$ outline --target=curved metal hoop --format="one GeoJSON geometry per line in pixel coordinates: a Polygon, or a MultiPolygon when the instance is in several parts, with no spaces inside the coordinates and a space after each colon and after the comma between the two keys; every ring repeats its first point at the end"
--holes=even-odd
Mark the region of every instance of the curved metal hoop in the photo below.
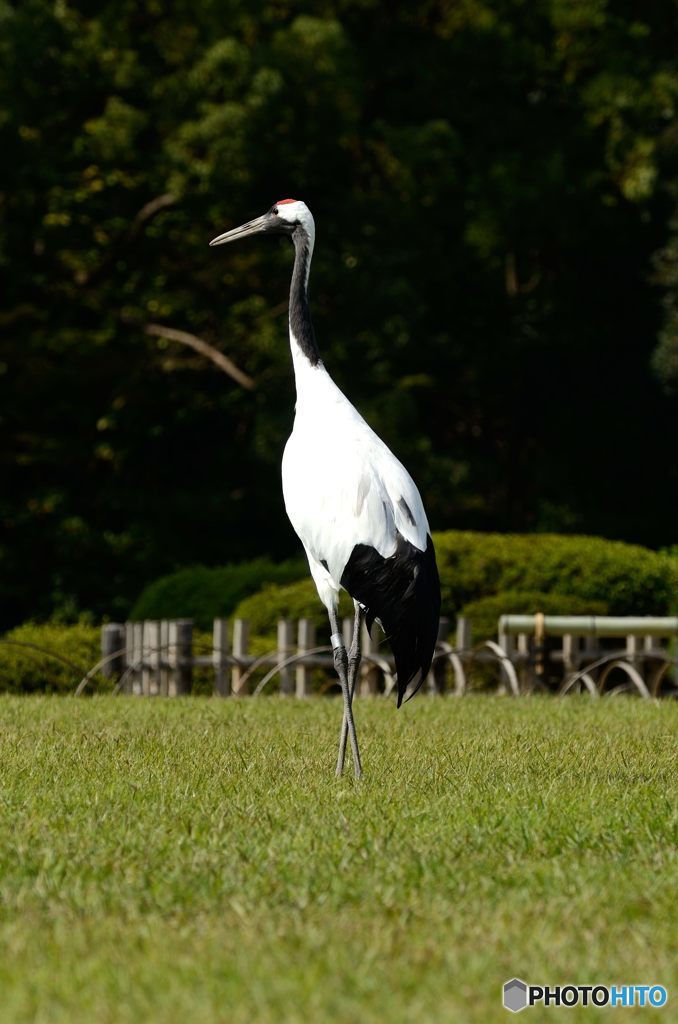
{"type": "MultiPolygon", "coordinates": [[[[613,668],[621,669],[627,676],[640,695],[646,699],[657,696],[664,677],[672,667],[678,666],[678,660],[655,652],[651,654],[640,652],[633,654],[618,650],[596,660],[581,670],[572,674],[561,687],[560,695],[564,695],[582,681],[593,698],[602,695],[605,683],[613,668]],[[660,662],[652,677],[649,689],[639,672],[631,663],[632,658],[656,660],[660,662]],[[604,670],[596,685],[590,673],[604,666],[604,670]]],[[[618,692],[620,688],[616,687],[614,692],[618,692]]]]}
{"type": "MultiPolygon", "coordinates": [[[[92,667],[87,672],[78,685],[74,693],[76,697],[81,696],[88,684],[98,671],[110,662],[124,655],[126,648],[121,649],[101,659],[92,667]]],[[[113,691],[117,694],[117,686],[113,691]]]]}
{"type": "Polygon", "coordinates": [[[558,693],[559,697],[567,694],[581,683],[583,683],[586,690],[592,698],[597,698],[599,695],[595,682],[588,672],[585,671],[580,673],[576,673],[565,680],[558,693]]]}
{"type": "Polygon", "coordinates": [[[487,648],[494,655],[495,659],[499,662],[508,682],[512,695],[516,697],[520,695],[520,688],[516,672],[513,664],[504,651],[495,641],[487,640],[474,649],[474,653],[479,652],[487,648]]]}
{"type": "MultiPolygon", "coordinates": [[[[119,695],[130,676],[143,668],[147,655],[169,650],[179,645],[175,643],[167,643],[163,645],[149,646],[142,645],[142,653],[140,657],[126,666],[113,690],[113,696],[119,695]]],[[[236,665],[241,664],[240,660],[222,648],[215,647],[210,643],[203,641],[194,641],[193,645],[195,649],[223,654],[226,658],[229,664],[236,665]]],[[[87,685],[88,679],[96,670],[96,665],[80,683],[75,695],[80,695],[82,689],[87,685]]],[[[100,661],[98,667],[103,666],[109,660],[126,653],[126,648],[100,661]]]]}
{"type": "Polygon", "coordinates": [[[361,656],[361,662],[368,662],[381,669],[384,675],[385,683],[384,696],[390,694],[396,684],[395,677],[387,661],[380,656],[373,653],[363,653],[361,656]]]}
{"type": "Polygon", "coordinates": [[[318,654],[331,652],[331,646],[325,645],[291,655],[275,665],[263,678],[258,684],[253,692],[253,696],[258,696],[270,680],[283,669],[296,662],[302,660],[306,657],[318,654]]]}
{"type": "MultiPolygon", "coordinates": [[[[638,670],[628,662],[621,659],[617,659],[609,663],[603,670],[600,675],[598,682],[598,690],[601,695],[604,693],[605,685],[608,678],[611,673],[616,670],[620,670],[625,673],[640,695],[646,699],[650,699],[650,693],[638,670]]],[[[617,686],[616,690],[620,690],[617,686]]]]}
{"type": "MultiPolygon", "coordinates": [[[[23,656],[27,659],[34,665],[44,670],[45,664],[45,658],[40,656],[38,652],[29,650],[24,651],[23,656]]],[[[0,670],[4,674],[7,670],[3,668],[0,670]]]]}
{"type": "MultiPolygon", "coordinates": [[[[327,645],[302,652],[298,652],[278,663],[267,673],[254,690],[253,696],[258,696],[270,680],[283,669],[308,656],[323,653],[332,653],[332,648],[327,645]]],[[[384,659],[371,653],[365,653],[360,660],[370,662],[383,671],[388,680],[385,694],[390,693],[393,688],[395,681],[388,664],[384,659]]],[[[333,681],[327,688],[334,685],[333,681]]]]}
{"type": "Polygon", "coordinates": [[[454,696],[460,696],[466,692],[467,682],[465,672],[460,654],[464,652],[457,648],[453,648],[450,644],[444,641],[439,641],[436,648],[433,658],[432,665],[444,659],[452,665],[455,679],[454,690],[454,696]]]}
{"type": "Polygon", "coordinates": [[[0,642],[9,646],[19,647],[34,650],[46,655],[51,658],[59,661],[71,668],[76,673],[81,674],[83,670],[82,667],[63,655],[43,646],[34,643],[23,641],[18,641],[0,638],[0,642]]]}
{"type": "Polygon", "coordinates": [[[662,684],[669,671],[675,665],[675,661],[667,659],[660,664],[650,678],[649,690],[653,698],[659,698],[661,691],[662,684]]]}
{"type": "MultiPolygon", "coordinates": [[[[245,672],[240,679],[239,690],[242,690],[254,672],[273,657],[279,653],[279,649],[277,648],[269,651],[255,660],[245,672]]],[[[234,659],[230,657],[228,662],[235,663],[234,659]]],[[[279,667],[281,668],[285,666],[281,663],[279,667]]],[[[259,692],[255,690],[255,695],[259,692]]],[[[307,654],[311,652],[303,652],[307,654]]]]}

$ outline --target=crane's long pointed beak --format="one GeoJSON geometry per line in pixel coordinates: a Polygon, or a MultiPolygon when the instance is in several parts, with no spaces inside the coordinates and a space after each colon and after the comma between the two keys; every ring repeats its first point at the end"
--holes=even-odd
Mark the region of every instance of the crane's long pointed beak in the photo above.
{"type": "Polygon", "coordinates": [[[209,245],[214,246],[223,244],[254,234],[261,232],[266,228],[269,218],[267,214],[246,223],[236,228],[222,234],[216,237],[210,241],[209,245]]]}

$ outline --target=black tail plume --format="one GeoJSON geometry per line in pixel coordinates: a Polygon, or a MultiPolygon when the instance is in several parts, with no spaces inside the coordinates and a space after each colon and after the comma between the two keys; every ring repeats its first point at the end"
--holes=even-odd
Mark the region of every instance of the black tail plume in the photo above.
{"type": "Polygon", "coordinates": [[[356,545],[342,574],[341,583],[352,597],[365,608],[368,630],[377,619],[391,644],[396,664],[399,708],[409,687],[412,697],[420,687],[430,668],[437,638],[440,610],[440,584],[432,539],[428,535],[426,551],[421,551],[398,534],[396,552],[386,559],[368,545],[356,545]]]}

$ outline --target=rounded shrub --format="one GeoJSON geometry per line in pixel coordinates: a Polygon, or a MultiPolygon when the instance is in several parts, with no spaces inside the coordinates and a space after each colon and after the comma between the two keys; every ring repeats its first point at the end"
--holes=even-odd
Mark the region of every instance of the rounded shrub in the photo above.
{"type": "MultiPolygon", "coordinates": [[[[81,679],[100,658],[100,628],[83,624],[67,625],[25,623],[0,637],[0,691],[15,693],[73,693],[81,679]]],[[[101,689],[101,680],[97,679],[96,686],[101,689]]]]}
{"type": "Polygon", "coordinates": [[[488,639],[496,639],[498,619],[503,614],[533,614],[537,612],[548,614],[575,615],[607,615],[608,607],[605,602],[565,594],[518,591],[507,591],[497,594],[489,595],[469,603],[458,613],[469,620],[472,630],[472,642],[476,643],[488,639]]]}
{"type": "Polygon", "coordinates": [[[673,607],[678,589],[678,562],[665,553],[658,553],[639,546],[592,537],[545,534],[521,535],[451,531],[434,535],[441,580],[443,613],[453,614],[479,598],[508,591],[531,592],[565,595],[604,603],[610,614],[666,614],[673,607]]]}
{"type": "MultiPolygon", "coordinates": [[[[313,581],[310,577],[304,580],[283,586],[271,584],[240,602],[234,612],[234,617],[248,620],[252,637],[262,641],[258,645],[269,644],[268,650],[275,647],[277,623],[279,619],[292,619],[307,618],[315,624],[319,641],[329,637],[329,625],[326,611],[319,598],[313,581]]],[[[342,590],[340,602],[340,616],[353,616],[353,603],[347,594],[342,590]]]]}
{"type": "Polygon", "coordinates": [[[159,578],[145,588],[135,603],[129,617],[134,620],[180,618],[191,618],[199,628],[210,629],[214,618],[228,617],[242,599],[270,583],[284,584],[304,577],[306,562],[300,558],[278,563],[262,557],[252,561],[212,568],[198,566],[186,568],[159,578]]]}

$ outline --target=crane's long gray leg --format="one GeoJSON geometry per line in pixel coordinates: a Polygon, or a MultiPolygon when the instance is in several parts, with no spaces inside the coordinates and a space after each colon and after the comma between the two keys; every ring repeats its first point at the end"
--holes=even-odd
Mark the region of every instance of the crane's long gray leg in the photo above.
{"type": "MultiPolygon", "coordinates": [[[[352,641],[348,656],[348,675],[349,695],[352,704],[361,660],[361,629],[364,612],[358,602],[354,602],[355,612],[352,641]]],[[[343,770],[348,732],[348,723],[346,715],[344,714],[341,731],[337,767],[337,774],[341,774],[343,770]]]]}
{"type": "MultiPolygon", "coordinates": [[[[362,769],[355,727],[352,712],[352,696],[349,689],[348,674],[348,661],[347,654],[340,628],[336,610],[330,610],[329,614],[332,633],[331,638],[335,666],[341,683],[344,706],[344,718],[347,724],[347,730],[350,739],[356,778],[362,775],[362,769]]],[[[343,760],[342,751],[340,746],[340,757],[337,763],[337,775],[341,775],[343,771],[343,760]]]]}

